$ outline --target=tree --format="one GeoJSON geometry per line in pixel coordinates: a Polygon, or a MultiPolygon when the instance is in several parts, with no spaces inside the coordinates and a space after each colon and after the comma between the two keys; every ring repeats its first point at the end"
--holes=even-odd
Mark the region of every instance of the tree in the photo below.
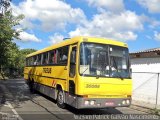
{"type": "Polygon", "coordinates": [[[7,11],[10,6],[10,4],[11,0],[0,0],[0,10],[2,11],[0,11],[2,15],[7,11]]]}
{"type": "MultiPolygon", "coordinates": [[[[27,55],[31,53],[37,51],[34,49],[24,49],[20,50],[18,49],[14,49],[14,51],[12,51],[13,56],[10,61],[10,64],[8,65],[11,70],[17,71],[19,76],[20,76],[24,73],[23,72],[25,65],[25,61],[26,55],[27,55]]],[[[14,76],[12,74],[9,75],[14,76]]]]}
{"type": "Polygon", "coordinates": [[[7,2],[11,0],[1,0],[0,3],[0,8],[5,8],[1,10],[3,10],[0,14],[0,68],[2,68],[2,66],[6,66],[11,64],[13,58],[15,58],[16,54],[15,54],[18,50],[18,48],[15,43],[14,44],[12,40],[15,38],[18,39],[19,34],[21,31],[16,30],[16,26],[19,25],[20,19],[21,21],[24,17],[24,15],[13,16],[12,13],[11,9],[9,9],[10,5],[10,4],[7,2]],[[16,52],[13,52],[14,51],[16,52]]]}
{"type": "Polygon", "coordinates": [[[17,68],[23,70],[25,65],[25,61],[26,55],[27,55],[31,53],[37,51],[34,49],[22,49],[21,51],[20,49],[17,57],[15,60],[15,63],[17,68]]]}
{"type": "Polygon", "coordinates": [[[0,18],[0,52],[1,50],[0,54],[1,58],[0,56],[0,64],[2,65],[7,64],[8,58],[10,58],[12,54],[10,54],[13,48],[15,48],[15,43],[14,43],[11,41],[15,38],[17,39],[19,35],[19,32],[21,31],[16,31],[18,30],[14,29],[15,26],[19,24],[19,22],[23,17],[23,15],[20,15],[16,17],[12,16],[11,12],[10,11],[6,13],[5,14],[5,15],[0,18]]]}
{"type": "Polygon", "coordinates": [[[8,77],[17,77],[13,74],[14,72],[18,73],[18,76],[20,76],[24,73],[23,72],[25,64],[25,60],[26,56],[27,55],[31,53],[37,51],[34,49],[22,49],[20,50],[16,45],[16,43],[14,47],[13,45],[14,49],[13,47],[11,52],[10,50],[11,53],[10,53],[12,57],[9,57],[8,60],[8,64],[4,66],[7,67],[8,72],[5,72],[5,75],[8,77]]]}
{"type": "MultiPolygon", "coordinates": [[[[19,33],[22,31],[18,31],[14,28],[18,25],[19,25],[20,20],[22,20],[24,16],[23,15],[15,16],[12,15],[12,11],[10,10],[5,10],[3,14],[1,14],[0,19],[0,64],[1,66],[4,65],[8,64],[9,61],[12,56],[12,50],[16,48],[16,44],[11,41],[15,38],[17,39],[19,35],[19,33]]],[[[9,8],[9,5],[8,4],[3,1],[5,0],[1,0],[1,6],[5,6],[5,9],[7,9],[6,6],[6,3],[9,8]]]]}

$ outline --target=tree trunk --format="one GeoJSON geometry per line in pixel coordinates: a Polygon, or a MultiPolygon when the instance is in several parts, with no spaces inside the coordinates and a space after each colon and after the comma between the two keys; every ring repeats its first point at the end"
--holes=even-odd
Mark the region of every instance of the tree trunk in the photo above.
{"type": "Polygon", "coordinates": [[[2,65],[0,67],[0,75],[1,75],[3,80],[5,80],[5,78],[3,74],[2,65]]]}

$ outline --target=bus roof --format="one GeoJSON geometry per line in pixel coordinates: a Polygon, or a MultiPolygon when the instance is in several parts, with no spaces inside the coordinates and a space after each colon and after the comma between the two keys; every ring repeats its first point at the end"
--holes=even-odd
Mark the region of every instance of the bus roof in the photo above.
{"type": "Polygon", "coordinates": [[[28,55],[25,57],[30,57],[35,55],[49,51],[53,49],[54,49],[68,45],[80,42],[87,42],[100,43],[114,45],[124,47],[128,47],[126,43],[122,42],[109,39],[105,38],[91,37],[77,36],[79,37],[68,38],[64,40],[64,41],[57,44],[52,45],[43,49],[39,50],[28,55]]]}

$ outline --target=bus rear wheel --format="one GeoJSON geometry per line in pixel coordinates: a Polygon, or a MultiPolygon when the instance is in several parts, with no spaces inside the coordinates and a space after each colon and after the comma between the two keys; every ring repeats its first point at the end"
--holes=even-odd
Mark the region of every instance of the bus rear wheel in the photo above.
{"type": "Polygon", "coordinates": [[[64,94],[62,90],[58,90],[57,99],[57,103],[58,107],[59,107],[63,109],[65,108],[64,97],[65,99],[64,94]]]}

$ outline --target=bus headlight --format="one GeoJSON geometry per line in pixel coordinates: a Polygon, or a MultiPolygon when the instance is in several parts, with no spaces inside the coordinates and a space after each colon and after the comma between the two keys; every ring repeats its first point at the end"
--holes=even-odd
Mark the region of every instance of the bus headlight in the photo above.
{"type": "Polygon", "coordinates": [[[89,101],[87,100],[85,100],[84,104],[87,105],[89,105],[89,101]]]}
{"type": "Polygon", "coordinates": [[[125,99],[124,101],[123,99],[122,104],[125,105],[126,103],[125,99]]]}
{"type": "Polygon", "coordinates": [[[128,100],[125,101],[127,102],[125,103],[130,104],[130,101],[128,100]]]}
{"type": "Polygon", "coordinates": [[[95,101],[91,100],[93,101],[90,101],[90,105],[95,105],[95,101]]]}
{"type": "Polygon", "coordinates": [[[123,100],[122,103],[124,105],[129,105],[130,104],[130,100],[123,100]]]}

